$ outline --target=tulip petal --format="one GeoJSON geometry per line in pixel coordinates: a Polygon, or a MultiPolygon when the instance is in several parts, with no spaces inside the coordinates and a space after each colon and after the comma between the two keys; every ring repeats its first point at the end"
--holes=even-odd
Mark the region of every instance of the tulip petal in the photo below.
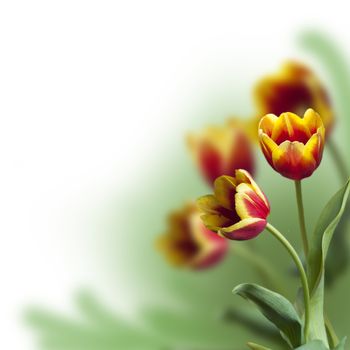
{"type": "Polygon", "coordinates": [[[222,242],[222,238],[219,236],[214,232],[208,229],[204,224],[200,215],[196,215],[192,215],[189,220],[189,223],[191,230],[193,238],[197,243],[198,244],[202,246],[215,244],[217,242],[222,242]]]}
{"type": "Polygon", "coordinates": [[[273,131],[274,126],[278,118],[276,115],[272,114],[267,114],[260,121],[258,129],[260,130],[260,129],[266,134],[269,136],[271,136],[273,131]]]}
{"type": "Polygon", "coordinates": [[[301,142],[293,141],[295,142],[284,141],[273,153],[273,162],[275,170],[284,176],[291,179],[296,180],[300,180],[311,175],[316,168],[316,160],[312,157],[305,157],[304,152],[305,146],[301,142]]]}
{"type": "Polygon", "coordinates": [[[228,176],[221,176],[215,180],[214,185],[214,189],[215,197],[220,204],[221,205],[226,208],[232,210],[234,210],[235,206],[235,200],[236,186],[237,182],[235,178],[228,176]]]}
{"type": "Polygon", "coordinates": [[[191,218],[190,226],[191,224],[191,231],[194,241],[198,244],[198,249],[197,253],[189,262],[189,266],[196,269],[201,269],[209,267],[217,263],[225,256],[228,249],[228,241],[215,233],[206,228],[202,222],[199,216],[196,215],[191,218]]]}
{"type": "MultiPolygon", "coordinates": [[[[206,227],[210,230],[216,232],[220,229],[220,228],[229,226],[233,224],[233,221],[223,215],[217,214],[203,214],[202,216],[201,214],[201,219],[206,227]]],[[[240,218],[236,219],[239,220],[239,219],[240,218]]]]}
{"type": "Polygon", "coordinates": [[[236,179],[241,183],[246,183],[250,184],[255,192],[262,200],[265,204],[269,211],[270,206],[266,196],[265,195],[261,190],[260,188],[253,179],[251,175],[245,170],[244,169],[240,169],[236,171],[236,179]]]}
{"type": "Polygon", "coordinates": [[[222,175],[233,175],[235,170],[239,168],[243,168],[254,172],[254,154],[249,136],[245,128],[246,124],[239,120],[231,120],[224,126],[210,126],[206,128],[201,132],[197,134],[190,134],[187,138],[187,142],[194,159],[203,175],[210,185],[213,185],[215,179],[222,175]]]}
{"type": "Polygon", "coordinates": [[[200,214],[195,205],[191,202],[179,210],[172,212],[169,217],[167,231],[156,240],[156,245],[160,251],[162,251],[166,259],[173,265],[180,267],[185,267],[195,269],[199,269],[208,268],[215,265],[225,256],[228,249],[228,241],[206,228],[201,219],[200,214]]]}
{"type": "MultiPolygon", "coordinates": [[[[230,146],[227,150],[223,155],[224,159],[222,173],[219,175],[234,175],[234,171],[238,169],[245,169],[250,172],[253,173],[255,169],[255,161],[254,154],[252,146],[252,142],[248,135],[248,131],[243,129],[233,128],[232,126],[231,135],[231,139],[232,138],[230,146]]],[[[255,131],[255,138],[256,136],[256,128],[255,131]]]]}
{"type": "MultiPolygon", "coordinates": [[[[318,166],[320,164],[322,157],[323,153],[324,141],[323,143],[324,137],[324,136],[322,136],[322,130],[320,130],[310,138],[310,139],[305,146],[304,151],[304,157],[305,159],[309,159],[313,158],[318,166]]],[[[323,135],[324,135],[324,128],[323,130],[323,135]]]]}
{"type": "Polygon", "coordinates": [[[311,133],[307,127],[304,123],[302,118],[295,114],[290,112],[285,112],[287,113],[282,113],[275,123],[271,137],[278,145],[287,140],[292,142],[294,141],[298,141],[305,144],[310,137],[311,137],[311,133]]]}
{"type": "MultiPolygon", "coordinates": [[[[200,270],[215,266],[217,264],[224,258],[228,250],[228,246],[225,244],[220,244],[222,245],[218,245],[211,247],[209,248],[211,249],[199,251],[199,253],[193,257],[193,259],[189,261],[188,266],[196,270],[200,270]]],[[[221,239],[225,241],[227,241],[225,239],[219,236],[217,237],[221,239]]]]}
{"type": "Polygon", "coordinates": [[[305,112],[303,120],[305,125],[307,126],[311,134],[313,134],[317,132],[318,128],[323,127],[323,123],[321,118],[318,113],[317,113],[312,109],[310,108],[305,112]]]}
{"type": "Polygon", "coordinates": [[[217,148],[212,144],[208,142],[203,141],[200,145],[198,151],[198,165],[203,174],[205,178],[209,183],[213,183],[216,178],[222,174],[223,162],[222,156],[217,148]]]}
{"type": "Polygon", "coordinates": [[[206,195],[197,199],[196,204],[197,202],[197,207],[202,211],[206,213],[212,213],[216,214],[218,210],[220,207],[220,205],[214,195],[206,195]]]}
{"type": "Polygon", "coordinates": [[[239,215],[241,219],[250,218],[266,218],[269,213],[269,206],[267,206],[264,200],[253,190],[252,186],[245,183],[243,183],[237,186],[237,194],[235,195],[236,211],[238,215],[239,215]]]}
{"type": "Polygon", "coordinates": [[[248,240],[253,238],[260,234],[266,227],[267,221],[263,219],[257,218],[246,218],[231,226],[226,228],[222,228],[218,233],[222,236],[232,240],[248,240]]]}
{"type": "Polygon", "coordinates": [[[220,227],[224,227],[229,226],[240,220],[240,219],[234,210],[226,209],[228,208],[223,207],[213,195],[205,195],[207,196],[200,197],[197,201],[197,205],[199,209],[203,214],[201,218],[206,226],[211,230],[217,231],[220,227]]]}
{"type": "Polygon", "coordinates": [[[270,164],[271,165],[273,165],[272,160],[272,156],[273,152],[278,146],[269,136],[260,129],[259,132],[259,139],[262,150],[267,160],[270,164]]]}

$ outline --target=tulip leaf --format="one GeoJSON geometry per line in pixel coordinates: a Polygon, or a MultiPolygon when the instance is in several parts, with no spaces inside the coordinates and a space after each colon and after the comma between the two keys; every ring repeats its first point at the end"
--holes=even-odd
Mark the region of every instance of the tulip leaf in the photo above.
{"type": "MultiPolygon", "coordinates": [[[[314,340],[306,344],[295,349],[296,350],[328,350],[328,349],[321,340],[314,340]]],[[[345,350],[345,346],[346,338],[345,336],[340,342],[333,350],[345,350]]]]}
{"type": "Polygon", "coordinates": [[[326,287],[332,287],[338,278],[345,273],[349,265],[350,259],[350,253],[348,244],[347,239],[348,234],[350,234],[350,219],[350,205],[348,204],[338,225],[336,229],[327,255],[325,271],[325,281],[326,287]]]}
{"type": "Polygon", "coordinates": [[[321,340],[314,340],[310,342],[295,349],[296,350],[328,350],[328,349],[321,340]]]}
{"type": "Polygon", "coordinates": [[[323,210],[317,223],[312,238],[310,248],[308,263],[308,277],[311,294],[310,307],[310,340],[317,339],[323,340],[326,345],[328,344],[323,315],[325,267],[326,256],[335,230],[341,218],[345,208],[350,189],[350,182],[348,181],[330,200],[323,210]]]}
{"type": "Polygon", "coordinates": [[[255,343],[249,342],[248,341],[247,346],[252,350],[271,350],[271,349],[255,343]]]}
{"type": "Polygon", "coordinates": [[[334,349],[335,350],[345,350],[345,343],[347,339],[347,337],[344,337],[340,342],[334,349]]]}
{"type": "Polygon", "coordinates": [[[284,297],[277,293],[269,290],[256,284],[250,284],[246,283],[237,286],[232,292],[239,295],[255,304],[266,318],[276,326],[280,331],[282,336],[293,348],[300,345],[302,340],[302,324],[300,318],[292,304],[284,297]]]}

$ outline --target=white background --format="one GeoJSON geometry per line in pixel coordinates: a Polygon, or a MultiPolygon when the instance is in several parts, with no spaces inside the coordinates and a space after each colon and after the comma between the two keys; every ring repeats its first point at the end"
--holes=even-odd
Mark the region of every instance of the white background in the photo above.
{"type": "Polygon", "coordinates": [[[88,248],[84,244],[84,218],[95,202],[100,201],[110,188],[123,187],[136,179],[172,130],[181,128],[181,111],[199,88],[203,72],[219,70],[228,67],[249,79],[254,75],[249,66],[270,68],[282,57],[294,52],[293,37],[300,29],[314,25],[332,32],[344,47],[348,44],[349,12],[345,7],[346,2],[290,1],[82,1],[12,1],[0,2],[0,157],[1,161],[0,182],[0,281],[0,347],[6,349],[34,349],[32,336],[21,323],[20,316],[24,305],[37,301],[63,309],[68,307],[67,297],[79,283],[99,283],[103,280],[91,261],[88,248]]]}

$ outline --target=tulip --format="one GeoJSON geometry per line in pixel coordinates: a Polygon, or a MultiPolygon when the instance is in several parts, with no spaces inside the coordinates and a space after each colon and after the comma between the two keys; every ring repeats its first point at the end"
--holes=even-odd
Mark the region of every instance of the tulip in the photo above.
{"type": "Polygon", "coordinates": [[[280,71],[275,74],[265,77],[258,82],[255,88],[254,93],[259,116],[271,113],[277,115],[287,111],[295,113],[298,115],[303,115],[307,108],[312,108],[320,114],[328,136],[332,129],[334,122],[334,116],[332,106],[326,90],[317,77],[308,67],[300,63],[292,61],[288,61],[281,67],[280,71]]]}
{"type": "Polygon", "coordinates": [[[308,109],[302,118],[295,114],[289,112],[283,113],[278,117],[273,114],[268,114],[261,119],[259,126],[259,139],[261,147],[266,159],[273,168],[283,176],[295,180],[299,180],[311,176],[320,164],[322,158],[325,139],[325,129],[321,118],[313,109],[308,109]]]}
{"type": "Polygon", "coordinates": [[[188,137],[188,143],[196,162],[204,178],[212,186],[215,179],[222,175],[234,175],[236,169],[245,169],[253,174],[255,164],[254,159],[253,144],[248,134],[249,131],[245,128],[245,124],[236,120],[229,120],[225,126],[218,127],[208,127],[200,133],[196,135],[193,134],[188,137]]]}
{"type": "Polygon", "coordinates": [[[164,254],[167,259],[172,265],[180,267],[186,267],[190,269],[203,269],[215,266],[224,258],[228,250],[228,241],[206,228],[200,218],[199,211],[194,203],[189,203],[181,209],[170,214],[168,218],[168,228],[166,233],[157,239],[157,246],[164,254]]]}
{"type": "Polygon", "coordinates": [[[247,171],[238,168],[235,173],[235,177],[227,176],[221,176],[215,180],[214,187],[214,195],[203,196],[197,200],[198,207],[202,214],[201,218],[208,229],[216,232],[221,236],[225,237],[232,240],[248,240],[253,238],[260,234],[265,228],[267,224],[267,217],[270,211],[270,206],[266,197],[247,171]]]}

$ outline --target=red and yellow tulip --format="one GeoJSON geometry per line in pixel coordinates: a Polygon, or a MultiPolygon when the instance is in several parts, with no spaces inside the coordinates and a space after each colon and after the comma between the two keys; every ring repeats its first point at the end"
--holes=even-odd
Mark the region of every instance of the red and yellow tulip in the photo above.
{"type": "Polygon", "coordinates": [[[215,180],[214,187],[214,194],[201,197],[197,201],[198,207],[202,213],[201,218],[208,229],[216,232],[221,236],[234,240],[248,240],[254,238],[263,231],[267,223],[266,219],[270,212],[270,206],[266,197],[247,171],[240,169],[235,171],[235,177],[227,176],[221,176],[215,180]]]}
{"type": "Polygon", "coordinates": [[[307,108],[313,108],[321,117],[327,134],[329,134],[334,124],[334,116],[332,106],[326,90],[313,71],[303,64],[293,61],[287,61],[281,68],[279,72],[262,78],[257,84],[254,91],[254,95],[258,111],[258,115],[264,115],[270,113],[277,115],[287,111],[295,113],[298,115],[303,115],[307,108]]]}
{"type": "Polygon", "coordinates": [[[322,158],[325,139],[325,129],[321,118],[313,109],[308,109],[302,118],[295,114],[289,112],[283,113],[278,117],[273,114],[268,114],[261,119],[259,126],[259,139],[261,147],[266,159],[273,168],[283,176],[295,180],[299,180],[311,176],[320,164],[322,158]]]}
{"type": "Polygon", "coordinates": [[[170,214],[168,218],[168,227],[167,232],[157,239],[157,247],[162,251],[167,259],[172,265],[180,267],[186,267],[192,269],[202,269],[214,266],[224,258],[228,249],[228,242],[224,238],[220,237],[205,227],[200,218],[199,211],[194,203],[189,203],[181,209],[170,214]]]}
{"type": "Polygon", "coordinates": [[[214,180],[221,175],[234,175],[236,169],[245,169],[250,172],[254,172],[255,163],[254,160],[253,143],[248,135],[249,131],[245,129],[245,124],[234,119],[230,119],[224,126],[213,126],[205,128],[201,133],[189,135],[188,140],[189,147],[200,170],[204,177],[210,185],[213,185],[214,180]]]}

